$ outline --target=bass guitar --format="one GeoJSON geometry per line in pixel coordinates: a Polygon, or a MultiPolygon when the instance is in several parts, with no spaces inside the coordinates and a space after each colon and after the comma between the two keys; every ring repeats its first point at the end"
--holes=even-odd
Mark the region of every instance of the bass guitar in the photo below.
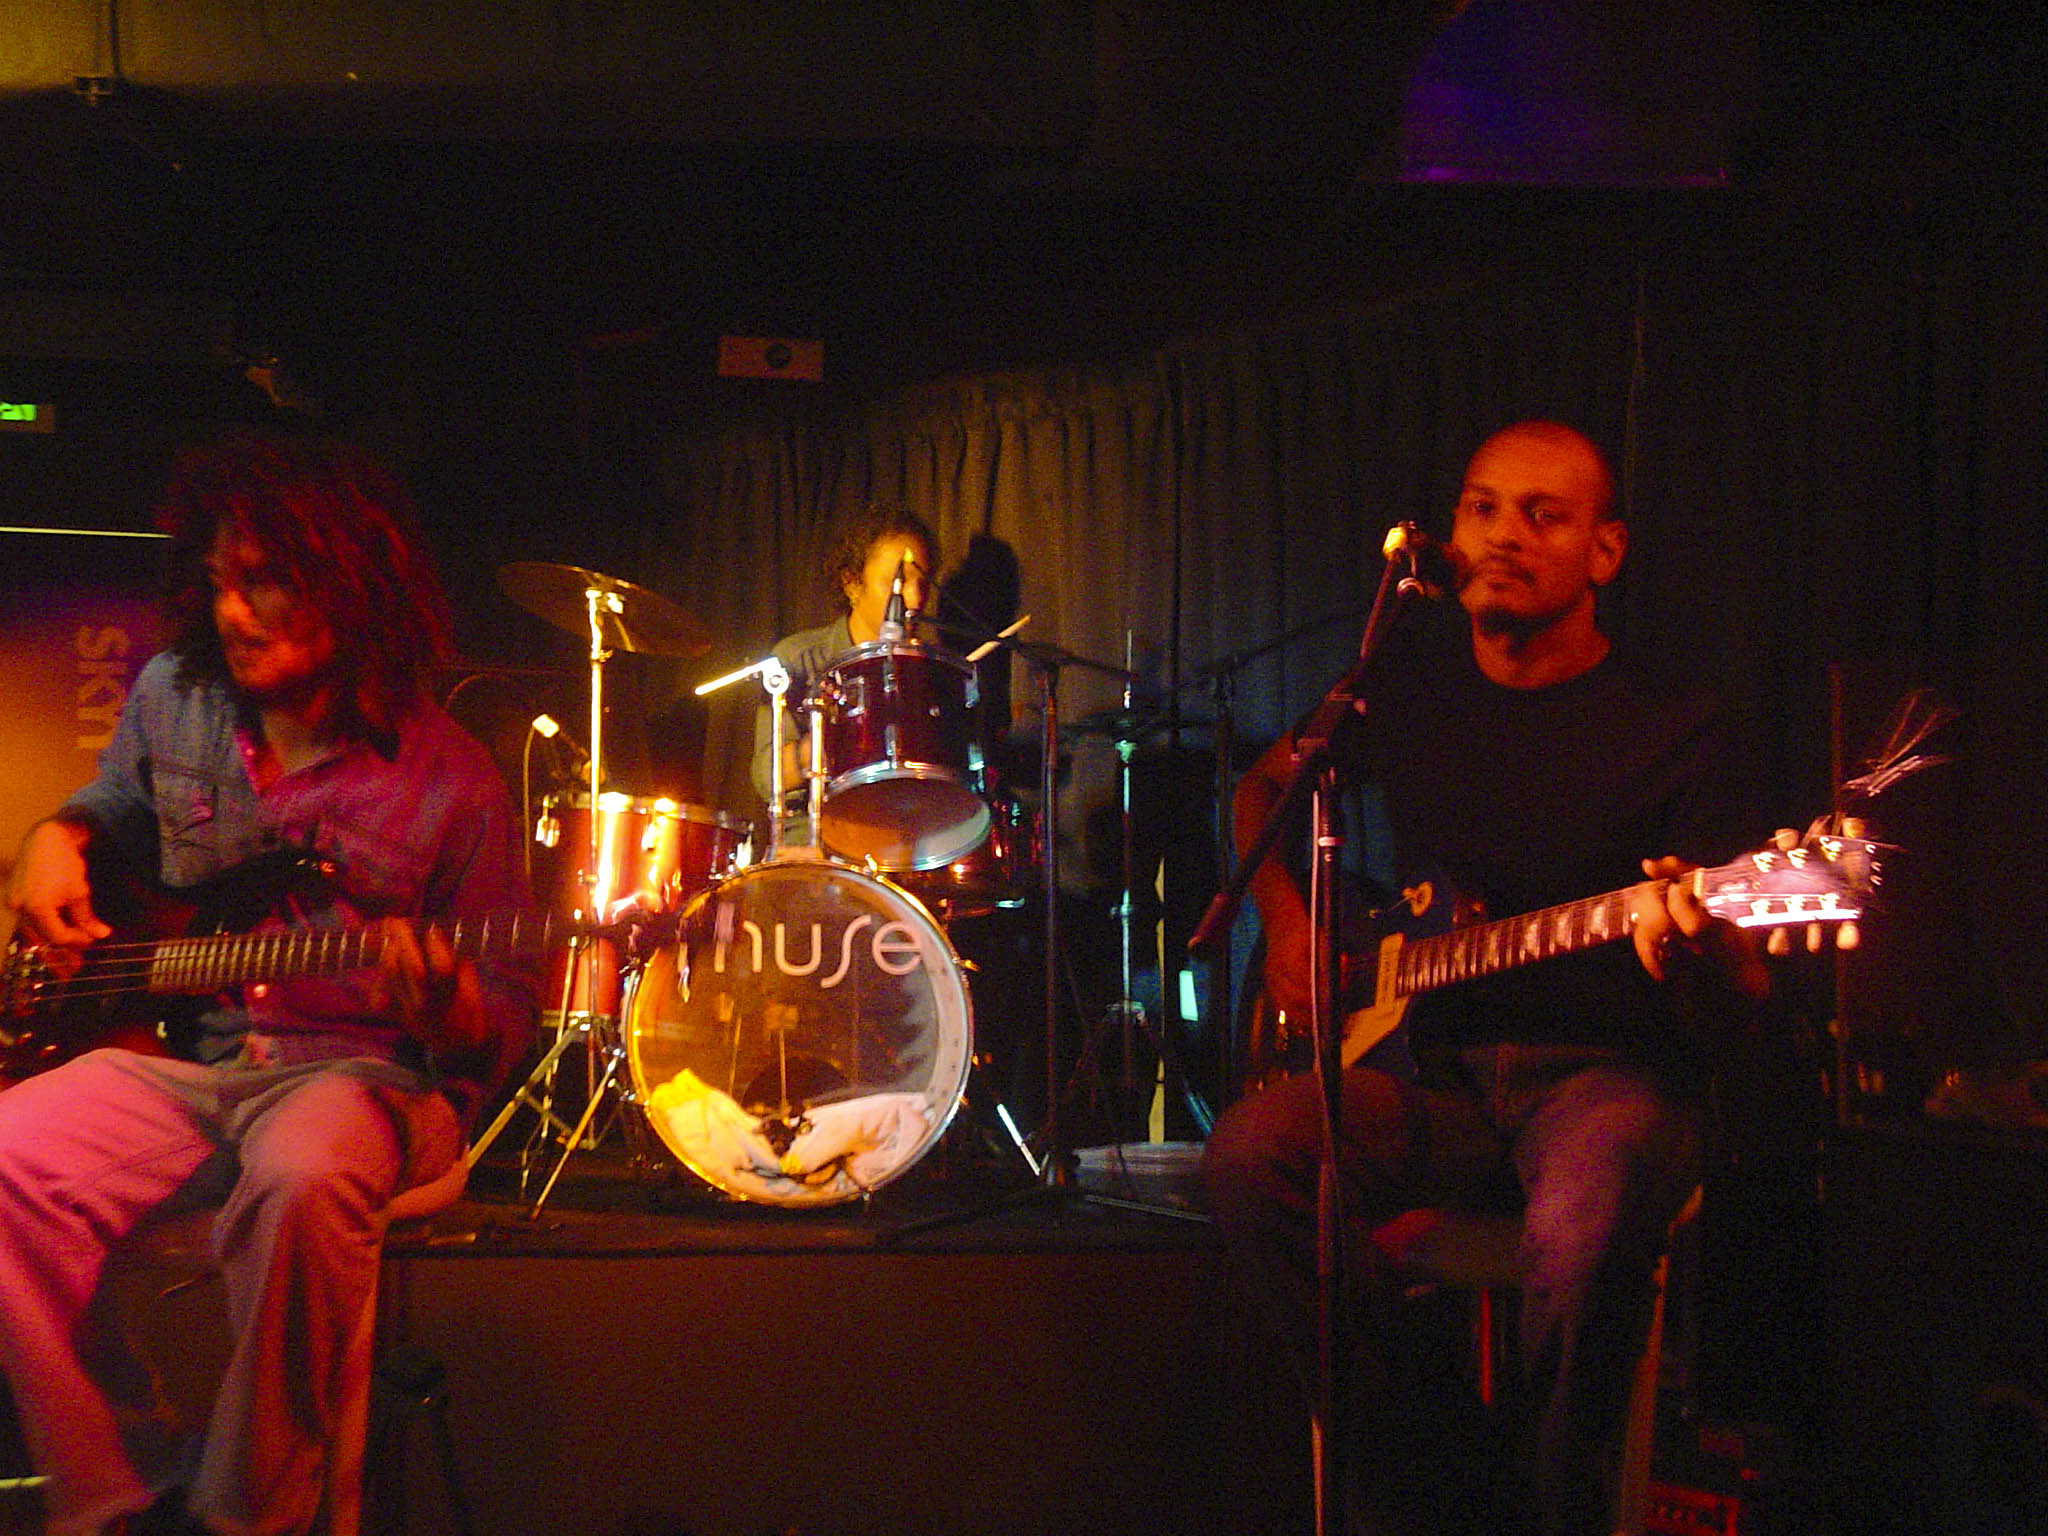
{"type": "MultiPolygon", "coordinates": [[[[28,943],[17,934],[0,966],[0,1076],[20,1078],[105,1043],[185,1055],[201,1012],[233,987],[298,977],[341,974],[379,964],[374,929],[259,928],[265,920],[318,902],[330,887],[335,868],[317,856],[286,850],[261,856],[200,886],[174,891],[146,885],[96,861],[90,878],[97,908],[115,936],[83,949],[28,943]]],[[[524,911],[436,926],[459,956],[468,958],[533,956],[570,937],[563,922],[524,911]]]]}

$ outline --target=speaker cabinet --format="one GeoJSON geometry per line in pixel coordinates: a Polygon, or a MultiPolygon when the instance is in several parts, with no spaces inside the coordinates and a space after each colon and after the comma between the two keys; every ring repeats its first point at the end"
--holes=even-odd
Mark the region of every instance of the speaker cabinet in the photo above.
{"type": "Polygon", "coordinates": [[[2048,1146],[1917,1123],[1839,1131],[1828,1148],[1823,1206],[1827,1277],[1827,1476],[1837,1529],[1846,1533],[2048,1531],[2048,1239],[2048,1146]]]}

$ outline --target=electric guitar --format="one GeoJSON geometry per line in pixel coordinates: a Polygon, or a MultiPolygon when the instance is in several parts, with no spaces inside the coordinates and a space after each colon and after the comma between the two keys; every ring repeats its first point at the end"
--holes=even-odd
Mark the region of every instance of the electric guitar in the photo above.
{"type": "MultiPolygon", "coordinates": [[[[199,886],[172,892],[134,879],[108,861],[92,860],[90,874],[96,910],[116,931],[113,937],[82,949],[27,943],[17,933],[0,965],[0,1076],[20,1078],[99,1045],[116,1044],[163,1054],[185,1054],[200,1014],[220,994],[241,984],[350,972],[378,965],[379,943],[370,928],[247,930],[331,889],[333,865],[294,849],[260,856],[199,886]]],[[[535,956],[568,937],[565,923],[524,911],[437,926],[461,958],[535,956]]]]}
{"type": "MultiPolygon", "coordinates": [[[[1387,930],[1374,952],[1356,958],[1371,964],[1368,972],[1347,956],[1341,1060],[1348,1067],[1400,1029],[1411,999],[1426,992],[1626,938],[1634,926],[1628,905],[1633,886],[1511,917],[1473,922],[1469,901],[1427,881],[1407,889],[1384,917],[1401,925],[1387,930]],[[1371,1001],[1362,1001],[1369,979],[1371,1001]]],[[[1812,833],[1682,876],[1709,915],[1742,927],[1773,930],[1773,952],[1793,928],[1806,928],[1809,947],[1817,949],[1831,931],[1839,948],[1854,948],[1858,921],[1873,900],[1889,846],[1846,835],[1812,833]]],[[[1261,1081],[1285,1060],[1291,1036],[1305,1031],[1283,1017],[1256,1010],[1248,1035],[1249,1080],[1261,1081]]]]}

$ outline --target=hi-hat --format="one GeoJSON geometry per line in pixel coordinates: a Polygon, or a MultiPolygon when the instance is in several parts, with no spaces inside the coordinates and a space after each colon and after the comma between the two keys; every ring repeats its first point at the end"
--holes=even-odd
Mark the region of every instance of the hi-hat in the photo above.
{"type": "Polygon", "coordinates": [[[587,639],[590,633],[590,596],[595,592],[603,642],[608,648],[659,656],[697,657],[711,649],[710,630],[671,601],[635,583],[576,566],[526,560],[501,566],[496,574],[500,590],[515,603],[558,628],[587,639]]]}

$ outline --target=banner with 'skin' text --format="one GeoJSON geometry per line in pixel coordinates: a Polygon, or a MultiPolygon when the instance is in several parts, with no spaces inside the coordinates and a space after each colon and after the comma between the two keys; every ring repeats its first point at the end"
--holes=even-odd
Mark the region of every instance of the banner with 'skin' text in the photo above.
{"type": "MultiPolygon", "coordinates": [[[[160,597],[167,542],[158,536],[70,530],[0,527],[0,722],[0,878],[4,878],[28,829],[91,778],[138,671],[166,640],[160,597]]],[[[0,928],[11,927],[11,918],[0,916],[0,928]]]]}

